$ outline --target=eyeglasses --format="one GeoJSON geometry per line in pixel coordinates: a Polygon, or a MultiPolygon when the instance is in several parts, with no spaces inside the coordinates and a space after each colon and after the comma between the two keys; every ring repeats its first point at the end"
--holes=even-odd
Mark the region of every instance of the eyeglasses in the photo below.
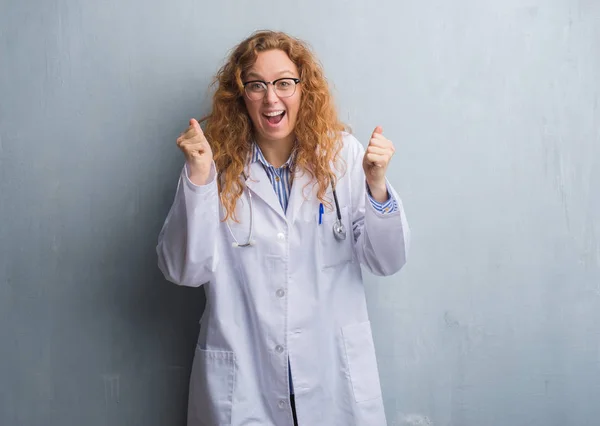
{"type": "Polygon", "coordinates": [[[273,85],[276,95],[281,98],[291,97],[295,93],[297,84],[300,83],[300,79],[296,78],[282,78],[269,82],[258,80],[254,80],[243,83],[245,92],[250,100],[258,100],[263,99],[268,90],[268,86],[269,84],[273,85]]]}

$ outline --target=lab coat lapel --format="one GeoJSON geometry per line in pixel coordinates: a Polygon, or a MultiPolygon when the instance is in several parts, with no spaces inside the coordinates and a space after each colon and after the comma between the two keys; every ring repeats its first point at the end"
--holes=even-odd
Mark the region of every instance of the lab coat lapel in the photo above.
{"type": "Polygon", "coordinates": [[[246,180],[246,184],[253,193],[260,198],[283,219],[285,220],[285,215],[271,183],[262,165],[258,162],[251,162],[248,166],[249,173],[248,174],[248,179],[246,180]]]}

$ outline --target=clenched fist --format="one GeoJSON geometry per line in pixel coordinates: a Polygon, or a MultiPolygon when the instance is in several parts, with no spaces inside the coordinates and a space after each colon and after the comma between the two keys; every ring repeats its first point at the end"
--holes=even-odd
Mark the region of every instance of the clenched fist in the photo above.
{"type": "Polygon", "coordinates": [[[389,196],[386,185],[386,174],[389,163],[395,151],[393,143],[384,136],[382,128],[378,125],[373,132],[364,156],[363,163],[363,167],[369,188],[374,199],[379,202],[383,202],[387,200],[389,196]]]}
{"type": "Polygon", "coordinates": [[[190,119],[190,124],[186,132],[181,134],[177,140],[177,144],[180,149],[184,153],[189,170],[189,179],[196,185],[205,185],[210,175],[213,156],[211,148],[197,120],[195,119],[190,119]]]}

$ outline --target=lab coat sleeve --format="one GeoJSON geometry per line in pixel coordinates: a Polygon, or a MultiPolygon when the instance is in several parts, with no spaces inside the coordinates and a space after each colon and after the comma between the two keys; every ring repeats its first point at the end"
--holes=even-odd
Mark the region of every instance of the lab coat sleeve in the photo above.
{"type": "Polygon", "coordinates": [[[174,201],[159,235],[157,248],[158,262],[159,268],[167,280],[180,285],[186,286],[197,287],[211,280],[218,262],[217,249],[217,235],[219,227],[219,199],[216,178],[216,170],[213,162],[209,180],[205,185],[199,186],[192,183],[188,177],[187,166],[183,168],[179,181],[174,201]]]}
{"type": "Polygon", "coordinates": [[[377,211],[370,199],[367,191],[366,180],[362,164],[365,151],[362,145],[353,136],[347,135],[348,149],[348,169],[352,201],[352,224],[354,240],[354,250],[359,262],[376,275],[383,276],[389,276],[399,271],[406,262],[409,245],[410,232],[401,200],[389,181],[386,182],[390,197],[394,200],[397,210],[385,213],[377,211]]]}

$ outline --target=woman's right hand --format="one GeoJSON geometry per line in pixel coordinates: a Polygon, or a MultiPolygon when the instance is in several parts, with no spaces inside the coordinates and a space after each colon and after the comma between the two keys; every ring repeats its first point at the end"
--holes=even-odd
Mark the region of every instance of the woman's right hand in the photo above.
{"type": "Polygon", "coordinates": [[[213,160],[213,156],[211,148],[197,120],[195,119],[190,119],[190,124],[186,132],[181,134],[177,140],[177,144],[185,156],[188,167],[189,175],[189,179],[196,185],[205,185],[209,178],[213,160]]]}

